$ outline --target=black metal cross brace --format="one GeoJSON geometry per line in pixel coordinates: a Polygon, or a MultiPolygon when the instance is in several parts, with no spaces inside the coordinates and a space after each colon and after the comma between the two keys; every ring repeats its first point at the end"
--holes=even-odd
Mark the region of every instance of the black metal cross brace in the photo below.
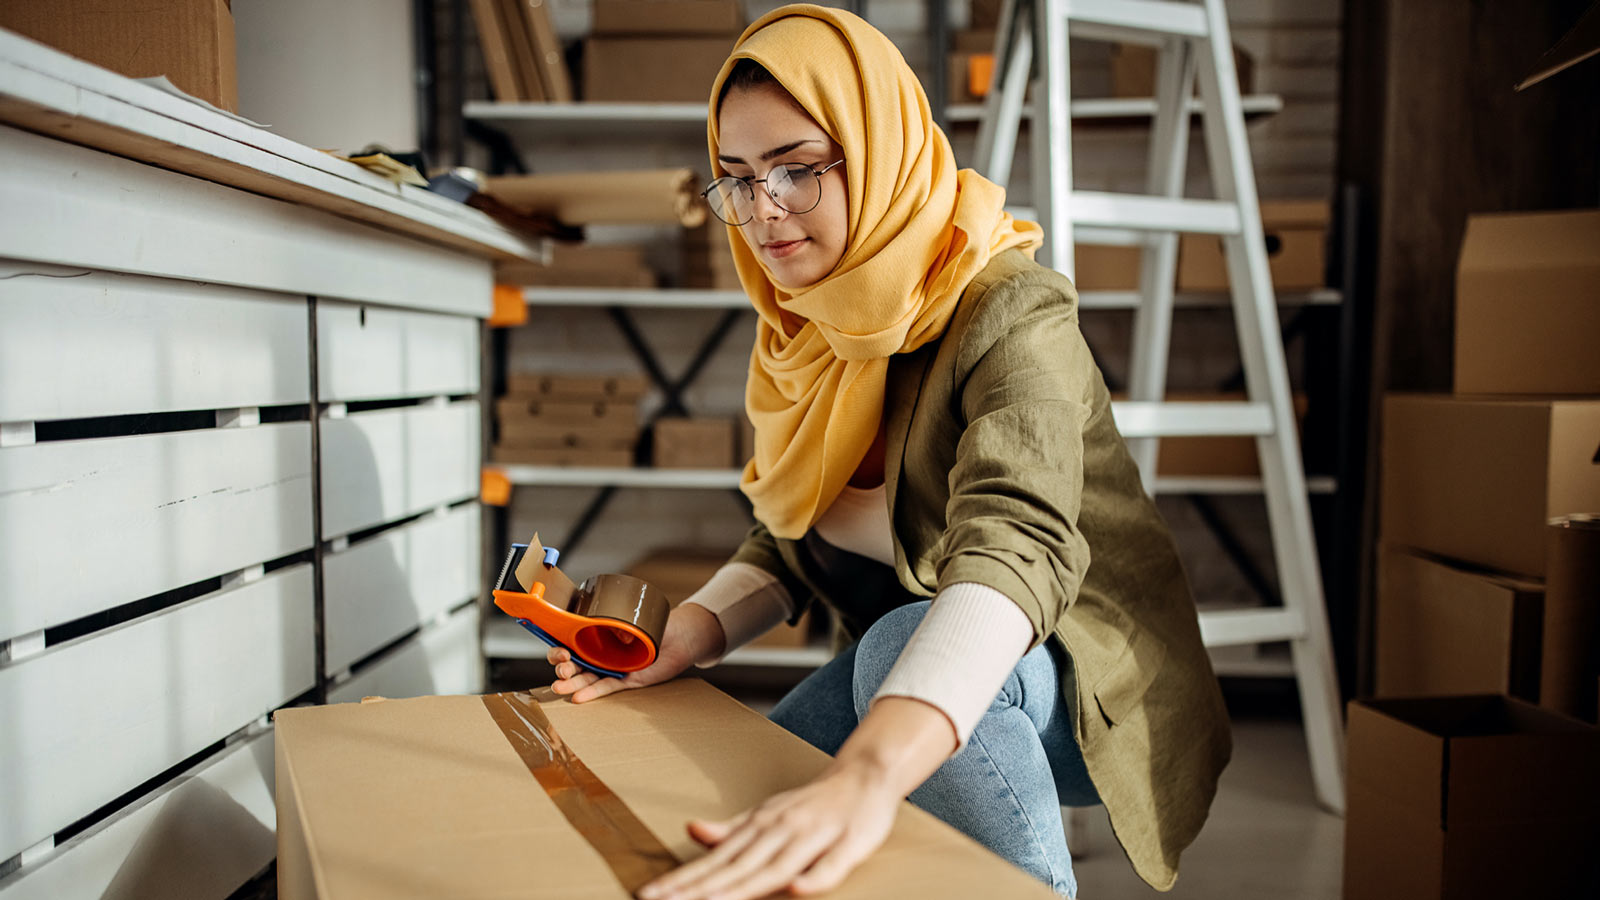
{"type": "MultiPolygon", "coordinates": [[[[648,428],[665,415],[688,415],[688,409],[683,399],[683,392],[691,385],[723,343],[744,310],[732,309],[725,311],[717,323],[705,337],[688,366],[677,379],[670,379],[625,307],[610,306],[607,311],[652,382],[663,393],[663,404],[644,425],[648,428]]],[[[557,545],[563,554],[571,554],[582,541],[616,493],[616,486],[607,486],[600,489],[581,513],[561,544],[557,545]]]]}

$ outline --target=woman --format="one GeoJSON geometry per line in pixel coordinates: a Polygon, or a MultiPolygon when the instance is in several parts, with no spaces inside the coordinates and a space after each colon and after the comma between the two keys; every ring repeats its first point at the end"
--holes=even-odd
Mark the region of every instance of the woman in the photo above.
{"type": "Polygon", "coordinates": [[[957,165],[914,76],[891,42],[855,15],[799,4],[774,11],[747,29],[713,87],[708,139],[716,179],[706,199],[727,224],[740,278],[760,317],[745,399],[757,442],[742,481],[758,522],[730,563],[671,615],[656,664],[619,681],[579,672],[564,650],[552,651],[557,690],[579,702],[673,678],[692,665],[706,665],[815,600],[830,604],[855,643],[793,690],[772,713],[773,720],[836,757],[819,778],[726,822],[690,822],[690,834],[711,851],[641,890],[642,898],[757,898],[782,889],[806,895],[832,888],[884,841],[900,799],[907,797],[1070,897],[1076,892],[1059,806],[1103,803],[1135,870],[1160,890],[1173,885],[1179,855],[1202,825],[1230,748],[1227,720],[1172,542],[1113,424],[1106,388],[1077,329],[1076,293],[1067,279],[1030,261],[1041,229],[1003,213],[1004,190],[957,165]]]}

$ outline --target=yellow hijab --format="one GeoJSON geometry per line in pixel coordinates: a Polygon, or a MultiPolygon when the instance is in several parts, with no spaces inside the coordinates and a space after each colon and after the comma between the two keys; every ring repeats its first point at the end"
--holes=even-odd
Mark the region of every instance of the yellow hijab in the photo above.
{"type": "Polygon", "coordinates": [[[762,65],[844,150],[849,224],[846,250],[833,272],[815,284],[791,293],[775,284],[771,274],[732,225],[727,229],[741,282],[760,317],[746,390],[746,409],[755,428],[755,453],[743,472],[741,487],[753,504],[755,517],[779,538],[800,539],[839,495],[873,443],[882,420],[889,356],[914,350],[943,335],[963,290],[996,253],[1017,246],[1031,253],[1042,243],[1038,224],[1016,221],[1003,210],[1005,191],[968,168],[958,171],[948,139],[933,122],[923,89],[895,46],[868,23],[844,10],[801,4],[782,7],[759,19],[746,30],[712,86],[708,138],[712,171],[726,175],[718,160],[717,98],[737,59],[748,58],[762,65]]]}

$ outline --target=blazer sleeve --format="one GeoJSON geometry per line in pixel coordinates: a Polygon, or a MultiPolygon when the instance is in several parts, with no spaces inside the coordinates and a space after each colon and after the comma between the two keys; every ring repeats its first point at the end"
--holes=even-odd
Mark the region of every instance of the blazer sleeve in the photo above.
{"type": "Polygon", "coordinates": [[[787,622],[793,625],[810,606],[814,598],[811,588],[795,574],[784,558],[779,548],[777,540],[763,524],[757,521],[729,561],[753,565],[773,575],[788,593],[793,603],[793,610],[787,622]]]}
{"type": "Polygon", "coordinates": [[[1018,604],[1035,626],[1030,650],[1047,637],[1076,598],[1091,556],[1078,524],[1084,483],[1084,432],[1091,413],[1091,389],[1099,374],[1078,327],[1075,300],[1069,289],[1022,278],[1021,283],[1001,282],[987,291],[959,350],[952,399],[958,402],[962,428],[949,478],[950,491],[937,571],[939,590],[964,581],[991,586],[1018,604]]]}

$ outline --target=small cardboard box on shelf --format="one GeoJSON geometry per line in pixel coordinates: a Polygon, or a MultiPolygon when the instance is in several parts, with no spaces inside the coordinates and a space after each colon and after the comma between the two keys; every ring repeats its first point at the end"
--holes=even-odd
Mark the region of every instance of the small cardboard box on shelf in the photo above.
{"type": "Polygon", "coordinates": [[[725,469],[733,468],[736,449],[735,423],[732,417],[668,417],[657,420],[653,426],[653,464],[659,468],[725,469]]]}
{"type": "Polygon", "coordinates": [[[591,102],[659,102],[706,103],[711,85],[733,47],[738,34],[734,33],[713,36],[599,36],[586,39],[584,49],[584,100],[591,102]]]}
{"type": "Polygon", "coordinates": [[[1600,466],[1594,462],[1600,449],[1600,400],[1512,399],[1393,393],[1385,398],[1382,420],[1380,537],[1385,541],[1517,575],[1543,577],[1546,563],[1546,522],[1553,517],[1600,509],[1600,466]]]}
{"type": "Polygon", "coordinates": [[[1470,216],[1457,271],[1454,373],[1454,391],[1463,394],[1600,394],[1600,210],[1580,211],[1470,216]]]}
{"type": "MultiPolygon", "coordinates": [[[[702,681],[684,679],[579,705],[548,692],[388,700],[280,710],[276,715],[279,896],[287,900],[336,900],[373,896],[575,898],[626,900],[652,877],[705,853],[684,830],[689,819],[720,820],[743,812],[778,792],[802,786],[828,766],[828,757],[702,681]]],[[[942,900],[983,896],[1046,900],[1054,896],[1046,886],[908,802],[900,807],[886,843],[827,896],[843,900],[902,896],[942,900]]]]}
{"type": "MultiPolygon", "coordinates": [[[[1272,285],[1278,290],[1308,290],[1323,287],[1325,283],[1325,248],[1331,215],[1330,205],[1323,200],[1262,201],[1260,207],[1268,253],[1272,285]]],[[[1185,234],[1180,237],[1177,286],[1180,291],[1209,292],[1227,291],[1230,283],[1221,238],[1213,235],[1185,234]]]]}
{"type": "Polygon", "coordinates": [[[1393,547],[1380,548],[1376,638],[1376,695],[1382,697],[1498,693],[1535,701],[1538,691],[1544,586],[1540,582],[1462,566],[1447,560],[1393,547]]]}
{"type": "Polygon", "coordinates": [[[1496,900],[1507,897],[1575,897],[1600,895],[1600,856],[1592,851],[1600,823],[1600,729],[1508,697],[1471,695],[1465,696],[1354,701],[1349,705],[1347,763],[1348,781],[1343,896],[1351,900],[1384,897],[1431,900],[1496,900]]]}

